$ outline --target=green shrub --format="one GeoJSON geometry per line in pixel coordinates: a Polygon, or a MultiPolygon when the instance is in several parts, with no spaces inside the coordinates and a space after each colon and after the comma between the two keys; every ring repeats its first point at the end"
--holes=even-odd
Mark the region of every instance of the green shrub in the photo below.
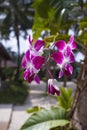
{"type": "Polygon", "coordinates": [[[10,81],[12,82],[7,82],[6,86],[7,85],[8,86],[4,89],[0,90],[0,103],[5,103],[20,104],[24,104],[25,101],[27,97],[28,93],[28,86],[27,86],[23,83],[24,84],[20,84],[19,82],[10,81]]]}

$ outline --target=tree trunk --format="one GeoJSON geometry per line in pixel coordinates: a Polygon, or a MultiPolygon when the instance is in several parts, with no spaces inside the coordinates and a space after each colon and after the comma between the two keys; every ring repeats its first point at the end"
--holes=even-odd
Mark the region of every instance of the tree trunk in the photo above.
{"type": "Polygon", "coordinates": [[[17,64],[17,68],[15,78],[15,80],[19,80],[20,70],[20,49],[19,38],[19,34],[18,21],[16,15],[15,17],[15,21],[14,24],[15,22],[14,26],[14,30],[17,42],[18,53],[17,64]]]}
{"type": "Polygon", "coordinates": [[[17,65],[17,69],[15,79],[18,80],[19,79],[20,71],[20,47],[19,40],[19,36],[16,36],[17,42],[18,52],[17,65]]]}
{"type": "MultiPolygon", "coordinates": [[[[87,130],[87,82],[86,80],[86,84],[84,83],[85,84],[85,88],[83,92],[81,92],[81,94],[79,98],[78,102],[74,115],[74,123],[77,129],[80,130],[87,130]]],[[[82,86],[84,87],[84,85],[82,86]]]]}
{"type": "Polygon", "coordinates": [[[74,107],[74,111],[72,117],[73,117],[72,120],[73,125],[78,129],[76,130],[87,130],[87,56],[86,58],[87,54],[87,47],[86,50],[84,64],[81,64],[80,66],[81,68],[79,76],[77,82],[77,88],[76,97],[74,101],[74,105],[75,103],[74,107]]]}

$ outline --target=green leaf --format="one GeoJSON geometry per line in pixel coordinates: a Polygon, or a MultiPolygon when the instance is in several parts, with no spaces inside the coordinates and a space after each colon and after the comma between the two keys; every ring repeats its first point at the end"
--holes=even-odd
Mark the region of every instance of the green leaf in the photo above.
{"type": "Polygon", "coordinates": [[[60,89],[61,95],[57,97],[60,107],[61,106],[66,109],[66,110],[70,108],[72,104],[73,98],[72,92],[73,92],[71,88],[67,88],[69,89],[62,87],[60,89]]]}
{"type": "Polygon", "coordinates": [[[35,107],[29,108],[26,110],[28,114],[29,113],[36,112],[44,108],[37,106],[33,106],[35,107]]]}
{"type": "Polygon", "coordinates": [[[87,21],[81,21],[80,24],[79,28],[82,29],[83,29],[87,27],[87,21]]]}
{"type": "Polygon", "coordinates": [[[58,107],[52,107],[48,109],[43,109],[38,112],[33,114],[25,123],[20,130],[49,130],[51,128],[59,126],[63,126],[69,123],[68,118],[68,114],[66,110],[62,108],[58,107]]]}

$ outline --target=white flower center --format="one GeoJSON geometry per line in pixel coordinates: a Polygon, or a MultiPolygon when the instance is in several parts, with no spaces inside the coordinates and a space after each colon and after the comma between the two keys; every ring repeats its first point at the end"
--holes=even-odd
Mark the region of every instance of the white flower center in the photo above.
{"type": "Polygon", "coordinates": [[[38,70],[37,70],[31,62],[28,62],[27,65],[27,67],[25,68],[29,69],[32,73],[32,69],[35,74],[36,74],[40,71],[38,70]]]}

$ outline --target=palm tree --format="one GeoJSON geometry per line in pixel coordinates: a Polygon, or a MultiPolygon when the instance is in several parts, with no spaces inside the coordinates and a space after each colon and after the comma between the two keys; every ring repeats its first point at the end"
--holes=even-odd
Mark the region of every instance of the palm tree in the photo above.
{"type": "Polygon", "coordinates": [[[30,29],[32,27],[33,23],[34,10],[30,7],[30,6],[32,2],[31,1],[28,5],[24,5],[21,1],[15,0],[4,0],[0,6],[0,13],[5,15],[6,16],[2,19],[0,28],[1,32],[1,37],[5,38],[5,39],[9,38],[11,32],[14,32],[15,38],[16,36],[18,51],[18,60],[17,64],[18,62],[17,72],[15,78],[16,76],[16,81],[19,77],[20,63],[20,46],[19,37],[22,33],[23,34],[22,32],[24,32],[24,38],[25,37],[27,33],[27,29],[30,29]]]}

